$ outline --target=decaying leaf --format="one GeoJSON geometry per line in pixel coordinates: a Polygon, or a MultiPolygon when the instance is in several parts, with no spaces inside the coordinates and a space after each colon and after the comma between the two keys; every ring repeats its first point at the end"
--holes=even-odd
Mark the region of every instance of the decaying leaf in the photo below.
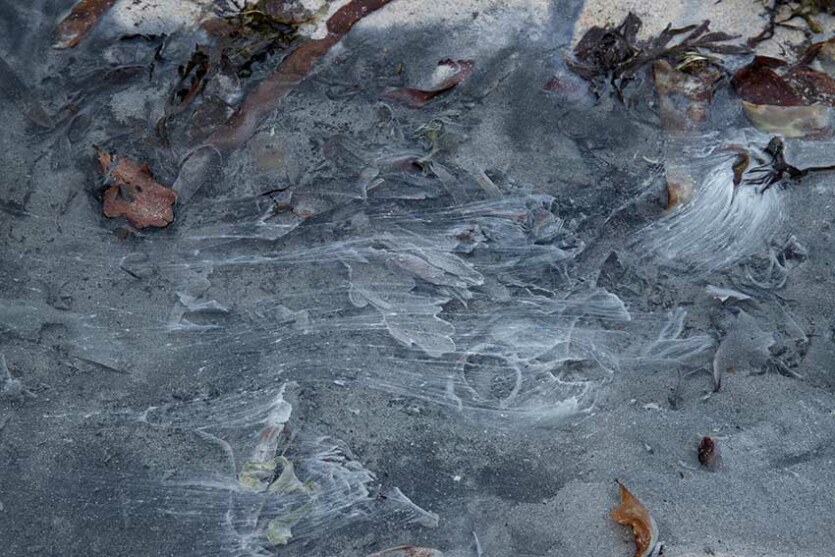
{"type": "Polygon", "coordinates": [[[110,185],[103,195],[103,214],[110,219],[123,216],[135,227],[140,229],[148,227],[165,227],[174,221],[173,206],[177,198],[177,193],[154,180],[147,163],[140,163],[119,155],[112,154],[99,148],[95,147],[102,168],[110,185]]]}
{"type": "MultiPolygon", "coordinates": [[[[285,545],[293,538],[292,527],[302,519],[314,506],[314,501],[312,498],[296,508],[270,520],[267,525],[265,533],[268,541],[274,546],[285,545]]],[[[311,493],[316,487],[311,484],[302,484],[295,476],[292,463],[281,457],[284,467],[281,476],[286,476],[288,471],[292,478],[284,481],[279,478],[273,485],[282,482],[284,486],[275,490],[270,486],[270,493],[287,494],[296,492],[305,493],[311,493]]]]}
{"type": "Polygon", "coordinates": [[[759,55],[749,64],[737,71],[731,81],[734,90],[741,99],[747,115],[757,127],[765,131],[780,133],[789,137],[823,136],[830,128],[830,109],[835,107],[835,79],[827,73],[809,66],[821,52],[827,52],[828,42],[812,44],[796,64],[791,65],[785,60],[759,55]]]}
{"type": "Polygon", "coordinates": [[[436,97],[454,88],[468,78],[475,71],[475,64],[473,60],[458,60],[444,59],[439,62],[438,66],[447,69],[450,73],[438,83],[430,89],[421,89],[412,87],[394,88],[388,88],[382,94],[383,98],[403,103],[414,108],[420,108],[436,97]]]}
{"type": "Polygon", "coordinates": [[[85,36],[95,27],[102,16],[115,4],[117,0],[80,0],[72,9],[68,15],[60,22],[57,28],[57,37],[53,47],[57,49],[73,48],[78,45],[85,36]]]}
{"type": "Polygon", "coordinates": [[[658,543],[658,528],[651,514],[638,498],[634,495],[619,481],[621,503],[611,512],[611,518],[618,523],[631,527],[634,535],[636,547],[635,557],[648,557],[653,555],[653,551],[658,543]]]}
{"type": "Polygon", "coordinates": [[[268,490],[271,493],[283,494],[298,493],[311,493],[316,487],[311,483],[302,483],[295,474],[295,469],[293,463],[281,455],[274,460],[277,464],[281,465],[282,471],[277,479],[270,484],[268,490]]]}
{"type": "Polygon", "coordinates": [[[717,471],[722,465],[722,459],[719,446],[715,438],[710,436],[704,436],[700,442],[698,450],[698,459],[701,465],[711,471],[717,471]]]}
{"type": "Polygon", "coordinates": [[[824,14],[835,14],[835,3],[831,0],[772,0],[769,4],[768,0],[762,0],[768,20],[762,32],[755,36],[748,39],[747,45],[752,47],[766,40],[773,38],[777,25],[784,25],[797,18],[804,20],[808,27],[808,31],[812,33],[823,33],[823,28],[813,16],[824,14]],[[777,18],[779,14],[782,18],[779,22],[777,18]]]}
{"type": "MultiPolygon", "coordinates": [[[[243,463],[238,479],[241,486],[254,491],[267,491],[275,476],[275,471],[279,463],[286,467],[284,457],[276,457],[279,439],[292,412],[292,407],[284,398],[286,385],[283,385],[274,400],[270,411],[259,434],[257,442],[250,458],[243,463]]],[[[291,465],[288,472],[293,475],[293,469],[291,465]]]]}
{"type": "Polygon", "coordinates": [[[429,548],[407,545],[403,545],[376,552],[367,556],[368,557],[443,557],[443,553],[438,550],[429,548]]]}
{"type": "Polygon", "coordinates": [[[776,68],[787,67],[787,62],[775,58],[764,56],[756,56],[752,62],[737,71],[732,78],[731,83],[737,95],[745,101],[754,104],[764,104],[780,106],[797,106],[802,104],[802,99],[793,89],[787,81],[776,72],[776,68]]]}
{"type": "Polygon", "coordinates": [[[238,478],[239,483],[243,488],[254,491],[260,491],[267,488],[264,486],[269,486],[272,479],[275,475],[277,464],[276,459],[270,459],[264,462],[249,460],[243,462],[238,478]]]}
{"type": "Polygon", "coordinates": [[[213,130],[202,143],[204,148],[195,150],[192,156],[188,157],[182,166],[174,187],[180,194],[182,203],[186,202],[200,189],[207,178],[217,155],[233,151],[252,137],[261,123],[279,107],[283,99],[308,77],[317,62],[323,58],[350,30],[361,19],[387,4],[392,0],[352,0],[336,11],[326,22],[327,33],[323,38],[306,40],[286,56],[274,71],[251,91],[223,125],[213,130]]]}
{"type": "Polygon", "coordinates": [[[201,25],[212,36],[216,38],[224,55],[231,63],[242,77],[250,74],[255,63],[266,59],[270,54],[288,48],[298,37],[298,26],[312,21],[314,15],[304,10],[300,5],[289,2],[270,0],[257,0],[251,3],[246,3],[239,9],[221,11],[217,18],[209,19],[201,25]]]}
{"type": "MultiPolygon", "coordinates": [[[[292,407],[284,398],[286,385],[282,385],[281,389],[273,401],[270,411],[258,436],[258,440],[251,455],[242,465],[238,477],[239,486],[249,492],[267,494],[274,497],[290,496],[300,494],[307,496],[279,515],[267,521],[264,532],[269,543],[274,546],[286,545],[293,538],[292,527],[313,509],[317,487],[314,482],[301,482],[296,475],[294,464],[283,456],[277,455],[279,439],[292,412],[292,407]]],[[[255,520],[259,517],[261,511],[256,511],[255,520]]]]}

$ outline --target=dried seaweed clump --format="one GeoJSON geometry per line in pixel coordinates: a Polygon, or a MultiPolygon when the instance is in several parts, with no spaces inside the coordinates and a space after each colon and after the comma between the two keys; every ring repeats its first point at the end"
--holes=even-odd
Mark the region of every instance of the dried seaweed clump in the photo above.
{"type": "Polygon", "coordinates": [[[623,101],[623,91],[630,81],[635,79],[639,71],[649,64],[663,60],[675,66],[693,55],[708,52],[723,54],[743,54],[749,52],[748,47],[727,43],[738,37],[721,32],[711,32],[709,19],[701,23],[673,29],[670,24],[659,34],[646,40],[638,40],[638,34],[642,25],[641,18],[630,12],[619,26],[593,27],[586,32],[574,49],[574,60],[567,60],[568,67],[585,79],[597,84],[608,81],[614,89],[619,99],[623,101]]]}

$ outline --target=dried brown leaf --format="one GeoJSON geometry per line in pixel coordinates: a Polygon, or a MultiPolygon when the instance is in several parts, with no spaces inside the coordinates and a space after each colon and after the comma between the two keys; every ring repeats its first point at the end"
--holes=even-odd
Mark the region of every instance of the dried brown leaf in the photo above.
{"type": "Polygon", "coordinates": [[[835,107],[835,79],[830,75],[809,66],[819,55],[823,56],[834,43],[826,41],[810,46],[800,61],[791,66],[784,60],[762,56],[756,56],[751,63],[737,71],[731,82],[736,93],[741,98],[747,115],[757,127],[765,131],[780,133],[789,137],[822,137],[830,134],[829,107],[835,107]]]}
{"type": "Polygon", "coordinates": [[[468,78],[475,71],[475,63],[471,60],[458,60],[444,59],[439,62],[438,66],[447,66],[454,72],[430,89],[422,89],[410,87],[396,88],[388,88],[382,94],[383,98],[404,103],[413,108],[420,108],[439,95],[452,89],[468,78]]]}
{"type": "Polygon", "coordinates": [[[793,68],[785,75],[785,79],[791,87],[803,100],[803,104],[812,104],[817,103],[829,106],[835,106],[835,79],[826,73],[803,66],[793,68]]]}
{"type": "Polygon", "coordinates": [[[816,104],[835,106],[835,79],[827,73],[814,69],[808,66],[826,45],[822,43],[817,43],[808,49],[800,61],[793,66],[789,66],[788,62],[775,58],[757,55],[751,63],[737,71],[732,80],[732,85],[735,91],[744,101],[759,105],[784,106],[798,106],[816,104]]]}
{"type": "Polygon", "coordinates": [[[97,24],[103,15],[115,4],[117,0],[80,0],[59,24],[56,31],[57,37],[53,47],[57,49],[73,48],[79,44],[83,39],[97,24]]]}
{"type": "Polygon", "coordinates": [[[632,528],[636,546],[635,557],[646,557],[650,556],[658,542],[658,532],[657,525],[646,507],[619,481],[621,503],[611,512],[611,518],[618,523],[632,528]]]}
{"type": "Polygon", "coordinates": [[[110,219],[123,216],[135,227],[140,229],[148,227],[164,227],[174,221],[173,206],[177,198],[175,191],[160,184],[155,181],[146,163],[140,163],[119,155],[112,154],[102,149],[95,147],[102,168],[111,184],[103,195],[103,214],[110,219]]]}
{"type": "Polygon", "coordinates": [[[756,105],[797,106],[804,104],[802,99],[784,78],[779,75],[773,68],[784,66],[785,62],[773,58],[757,55],[751,63],[737,71],[731,81],[732,86],[737,95],[745,101],[756,105]]]}

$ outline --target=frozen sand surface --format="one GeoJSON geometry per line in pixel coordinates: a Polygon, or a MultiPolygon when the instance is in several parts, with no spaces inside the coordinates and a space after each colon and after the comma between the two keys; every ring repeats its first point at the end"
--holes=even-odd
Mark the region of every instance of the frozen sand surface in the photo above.
{"type": "MultiPolygon", "coordinates": [[[[137,234],[102,216],[93,143],[148,161],[157,179],[170,186],[191,146],[175,121],[171,146],[160,146],[154,128],[179,65],[193,49],[193,36],[173,34],[153,73],[95,88],[89,75],[104,64],[147,64],[158,44],[150,40],[112,41],[103,27],[71,54],[50,51],[51,28],[71,2],[41,2],[26,10],[6,2],[1,55],[52,114],[81,90],[79,118],[53,133],[36,134],[14,103],[1,102],[2,131],[0,344],[9,372],[0,374],[0,494],[3,555],[252,555],[359,556],[406,543],[438,548],[447,555],[477,557],[475,538],[485,556],[633,555],[631,535],[609,518],[620,479],[653,511],[667,555],[831,556],[835,428],[832,258],[832,178],[825,175],[730,203],[722,142],[766,143],[728,98],[715,101],[726,118],[689,142],[672,142],[647,104],[630,107],[575,91],[562,95],[542,91],[578,31],[593,22],[618,21],[633,7],[651,31],[670,13],[681,25],[712,17],[716,31],[744,18],[743,35],[758,32],[762,22],[741,17],[742,2],[671,4],[667,10],[627,4],[474,1],[442,3],[395,1],[363,20],[243,147],[230,154],[170,227],[137,234]],[[385,87],[432,84],[439,59],[475,59],[476,73],[456,89],[417,110],[379,99],[385,87]],[[652,163],[677,157],[700,191],[692,206],[673,214],[663,210],[663,173],[652,163]],[[270,451],[292,461],[299,485],[285,475],[274,497],[260,494],[253,469],[266,464],[270,451]],[[717,438],[725,466],[716,473],[699,468],[696,450],[703,434],[717,438]],[[293,539],[275,548],[265,535],[271,519],[290,516],[293,539]],[[751,299],[721,301],[705,290],[709,285],[736,289],[751,299]],[[724,368],[723,389],[713,394],[715,361],[724,368]],[[785,257],[791,235],[807,255],[785,257]],[[28,50],[12,44],[15,33],[37,46],[28,50]],[[264,431],[283,431],[274,448],[264,431]]],[[[832,147],[827,139],[810,148],[789,141],[786,152],[822,162],[832,147]]]]}

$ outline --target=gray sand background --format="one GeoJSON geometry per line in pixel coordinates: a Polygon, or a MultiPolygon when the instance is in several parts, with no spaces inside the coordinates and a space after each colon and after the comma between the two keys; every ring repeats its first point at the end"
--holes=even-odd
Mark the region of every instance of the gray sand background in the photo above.
{"type": "MultiPolygon", "coordinates": [[[[361,22],[243,148],[232,154],[168,229],[122,234],[123,222],[103,218],[97,195],[101,178],[91,145],[98,144],[148,162],[160,183],[173,184],[188,145],[159,146],[152,138],[178,59],[192,50],[190,11],[153,20],[172,36],[168,53],[151,78],[92,85],[104,64],[148,63],[155,44],[110,40],[137,21],[114,13],[73,53],[51,50],[51,32],[72,1],[0,2],[0,55],[51,114],[81,90],[80,118],[52,132],[37,131],[6,96],[0,102],[0,346],[7,368],[0,376],[0,555],[156,556],[253,555],[264,544],[257,527],[230,532],[228,520],[249,503],[234,494],[235,479],[282,384],[293,411],[279,451],[296,463],[299,478],[326,486],[288,544],[263,554],[360,557],[401,543],[433,547],[453,556],[629,556],[635,552],[630,532],[607,516],[616,503],[618,478],[653,512],[667,556],[826,557],[835,554],[835,341],[833,337],[833,178],[824,174],[769,193],[769,233],[725,267],[696,271],[646,247],[647,228],[663,218],[663,163],[681,155],[647,102],[631,107],[586,95],[561,60],[588,25],[619,21],[630,9],[646,20],[645,32],[712,18],[715,29],[750,36],[762,29],[757,4],[740,1],[678,3],[462,0],[451,2],[397,0],[361,22]],[[430,84],[439,59],[474,59],[478,71],[458,89],[418,110],[379,101],[384,86],[430,84]],[[270,216],[259,192],[286,188],[311,217],[270,216]],[[386,160],[432,152],[428,129],[440,130],[429,174],[392,171],[386,160]],[[717,438],[725,465],[715,473],[699,467],[696,450],[703,434],[717,438]],[[444,276],[434,281],[408,272],[398,257],[416,257],[444,276]],[[542,90],[555,73],[578,85],[580,92],[561,95],[542,90]],[[752,299],[721,301],[705,292],[708,285],[736,288],[752,299]],[[729,372],[715,394],[712,375],[717,350],[729,372]],[[477,228],[484,236],[474,248],[454,235],[477,228]],[[395,487],[415,505],[392,501],[395,487]],[[769,255],[782,257],[780,270],[768,266],[769,255]],[[806,255],[785,256],[797,244],[806,255]]],[[[742,138],[761,146],[769,137],[754,130],[733,100],[723,96],[707,133],[687,140],[704,151],[691,170],[696,180],[727,159],[708,148],[742,138]]],[[[831,140],[787,143],[787,153],[821,162],[834,153],[831,140]]],[[[720,224],[693,242],[734,235],[720,224]]],[[[763,47],[771,50],[798,39],[792,34],[763,47]]],[[[151,15],[166,3],[148,1],[151,15]]]]}

